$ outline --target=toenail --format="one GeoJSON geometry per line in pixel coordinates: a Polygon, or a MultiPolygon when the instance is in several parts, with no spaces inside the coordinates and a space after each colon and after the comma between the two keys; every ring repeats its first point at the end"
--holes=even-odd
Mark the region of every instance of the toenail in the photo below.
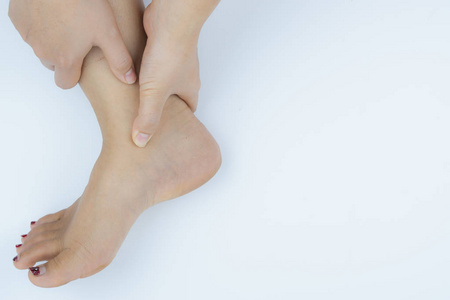
{"type": "Polygon", "coordinates": [[[33,267],[29,268],[31,272],[32,272],[34,276],[43,275],[45,272],[45,267],[43,266],[39,266],[37,267],[33,267]]]}
{"type": "Polygon", "coordinates": [[[20,236],[23,238],[27,237],[27,234],[24,234],[20,236]]]}
{"type": "Polygon", "coordinates": [[[16,248],[18,248],[22,246],[22,244],[19,244],[15,245],[16,248]]]}
{"type": "Polygon", "coordinates": [[[14,262],[18,261],[18,256],[15,256],[13,259],[14,262]]]}
{"type": "Polygon", "coordinates": [[[36,222],[37,221],[31,221],[31,225],[34,225],[36,222]]]}

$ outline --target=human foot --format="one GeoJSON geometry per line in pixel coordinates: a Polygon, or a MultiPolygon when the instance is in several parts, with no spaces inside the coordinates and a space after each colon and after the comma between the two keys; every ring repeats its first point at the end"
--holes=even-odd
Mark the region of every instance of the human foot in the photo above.
{"type": "Polygon", "coordinates": [[[221,163],[220,151],[213,138],[202,124],[195,117],[184,102],[173,95],[166,104],[159,129],[145,149],[136,148],[130,140],[124,141],[111,138],[105,140],[101,154],[93,170],[88,184],[82,196],[70,207],[57,213],[45,216],[31,226],[31,230],[26,237],[22,238],[23,245],[17,248],[18,258],[13,264],[19,269],[26,269],[34,266],[37,261],[48,262],[30,270],[29,278],[32,283],[41,287],[53,287],[62,285],[76,279],[93,275],[103,269],[112,261],[131,227],[137,218],[146,208],[159,202],[180,196],[202,185],[214,175],[221,163]]]}

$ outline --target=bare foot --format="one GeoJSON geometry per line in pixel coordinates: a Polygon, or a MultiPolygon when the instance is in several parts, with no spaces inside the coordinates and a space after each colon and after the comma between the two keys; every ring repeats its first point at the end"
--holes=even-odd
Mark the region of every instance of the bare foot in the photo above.
{"type": "Polygon", "coordinates": [[[180,196],[202,185],[215,174],[221,163],[220,151],[214,139],[188,108],[186,104],[174,95],[166,104],[159,129],[145,149],[136,148],[129,139],[125,143],[117,141],[113,138],[106,139],[100,156],[91,174],[90,180],[82,196],[70,207],[57,213],[45,216],[31,226],[31,231],[22,240],[23,244],[17,248],[17,257],[13,264],[19,269],[26,269],[34,266],[36,262],[47,261],[47,263],[30,269],[29,278],[32,283],[41,287],[53,287],[62,285],[76,279],[92,275],[103,269],[112,261],[131,227],[140,214],[147,208],[159,202],[180,196]]]}

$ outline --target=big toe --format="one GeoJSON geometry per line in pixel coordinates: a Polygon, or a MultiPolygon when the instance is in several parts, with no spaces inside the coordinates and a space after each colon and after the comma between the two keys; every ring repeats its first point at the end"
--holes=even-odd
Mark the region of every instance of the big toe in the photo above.
{"type": "Polygon", "coordinates": [[[41,287],[55,287],[60,286],[77,279],[81,277],[82,271],[82,264],[79,257],[71,249],[67,248],[45,264],[30,268],[28,276],[30,281],[35,285],[41,287]]]}

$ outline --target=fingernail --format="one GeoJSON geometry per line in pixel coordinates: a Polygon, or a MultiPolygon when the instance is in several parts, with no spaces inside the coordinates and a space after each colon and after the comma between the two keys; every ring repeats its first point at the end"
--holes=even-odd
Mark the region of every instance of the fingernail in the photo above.
{"type": "Polygon", "coordinates": [[[32,272],[34,276],[42,275],[45,274],[46,269],[45,268],[44,266],[39,266],[37,267],[31,267],[29,268],[31,272],[32,272]]]}
{"type": "Polygon", "coordinates": [[[22,244],[19,244],[15,245],[16,248],[18,248],[22,246],[22,244]]]}
{"type": "Polygon", "coordinates": [[[31,225],[34,225],[36,222],[37,221],[31,221],[31,225]]]}
{"type": "Polygon", "coordinates": [[[137,78],[137,76],[133,68],[131,68],[125,75],[125,79],[128,84],[134,84],[136,82],[137,78]]]}
{"type": "Polygon", "coordinates": [[[15,256],[13,259],[14,262],[18,261],[18,256],[15,256]]]}
{"type": "Polygon", "coordinates": [[[23,238],[27,237],[27,234],[24,234],[20,236],[23,238]]]}
{"type": "Polygon", "coordinates": [[[138,147],[144,148],[146,146],[149,141],[151,137],[150,135],[142,133],[138,133],[135,139],[135,142],[138,147]]]}

